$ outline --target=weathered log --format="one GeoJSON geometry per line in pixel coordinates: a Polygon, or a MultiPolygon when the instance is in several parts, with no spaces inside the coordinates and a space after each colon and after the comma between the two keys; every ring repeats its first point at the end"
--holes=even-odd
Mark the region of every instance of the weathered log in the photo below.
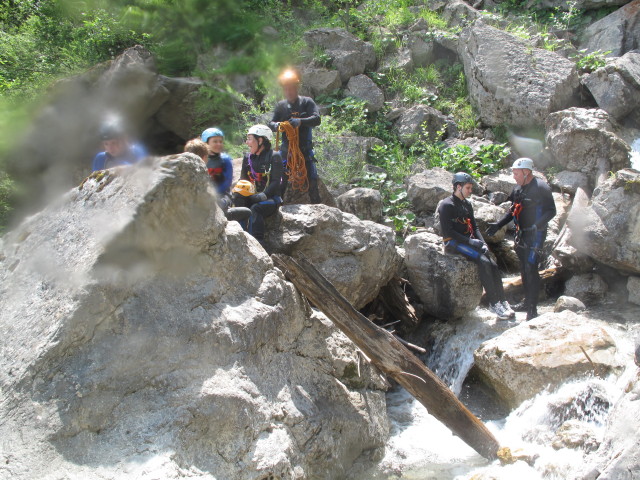
{"type": "Polygon", "coordinates": [[[295,259],[282,255],[271,255],[274,262],[297,288],[347,335],[378,368],[399,383],[427,408],[430,413],[475,450],[487,459],[496,459],[499,447],[498,442],[485,425],[470,412],[444,383],[390,333],[369,321],[353,307],[315,267],[304,259],[295,259]]]}
{"type": "MultiPolygon", "coordinates": [[[[566,279],[566,271],[561,268],[554,267],[552,268],[546,269],[539,272],[541,280],[541,288],[544,288],[549,283],[566,279]]],[[[504,291],[506,296],[512,298],[518,295],[524,294],[522,279],[519,277],[503,282],[504,291]]]]}

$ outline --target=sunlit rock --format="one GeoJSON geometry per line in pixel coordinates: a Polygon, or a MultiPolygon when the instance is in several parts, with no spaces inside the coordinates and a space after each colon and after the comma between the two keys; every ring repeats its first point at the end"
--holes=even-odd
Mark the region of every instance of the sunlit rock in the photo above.
{"type": "Polygon", "coordinates": [[[7,478],[44,478],[53,474],[67,478],[223,478],[228,479],[341,477],[362,452],[382,447],[388,431],[381,377],[363,361],[353,344],[320,314],[311,314],[306,302],[273,264],[263,249],[234,222],[227,222],[218,206],[202,161],[188,153],[97,173],[0,240],[0,334],[4,341],[0,356],[0,431],[6,446],[2,470],[7,478]]]}
{"type": "Polygon", "coordinates": [[[594,373],[601,375],[619,368],[620,363],[616,356],[617,350],[614,340],[601,326],[570,311],[564,311],[559,313],[548,313],[530,321],[522,323],[499,336],[484,343],[474,354],[475,363],[484,378],[507,404],[514,407],[545,389],[553,389],[569,379],[594,373]]]}
{"type": "Polygon", "coordinates": [[[362,220],[370,220],[379,223],[382,219],[382,200],[380,192],[378,190],[367,188],[354,188],[341,195],[336,199],[338,208],[345,212],[354,214],[362,220]]]}

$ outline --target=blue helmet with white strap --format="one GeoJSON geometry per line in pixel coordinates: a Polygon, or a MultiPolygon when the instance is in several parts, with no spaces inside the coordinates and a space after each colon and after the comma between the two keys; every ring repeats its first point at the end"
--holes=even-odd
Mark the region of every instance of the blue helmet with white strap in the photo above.
{"type": "Polygon", "coordinates": [[[222,130],[216,127],[212,127],[205,130],[203,132],[201,136],[201,140],[206,143],[207,143],[209,138],[218,136],[224,138],[224,134],[222,130]]]}

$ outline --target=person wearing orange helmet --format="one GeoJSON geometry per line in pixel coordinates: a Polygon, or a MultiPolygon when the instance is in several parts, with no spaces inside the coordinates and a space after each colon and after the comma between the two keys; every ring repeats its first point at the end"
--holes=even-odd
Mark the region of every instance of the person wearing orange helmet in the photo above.
{"type": "MultiPolygon", "coordinates": [[[[282,87],[285,99],[277,103],[269,126],[273,131],[277,131],[280,123],[287,121],[295,128],[299,128],[299,148],[304,156],[309,186],[309,195],[311,203],[321,203],[318,187],[318,176],[317,169],[315,164],[316,160],[313,149],[312,128],[320,125],[321,119],[318,108],[314,100],[309,97],[299,95],[300,77],[299,73],[292,69],[287,69],[279,77],[279,82],[282,87]]],[[[283,135],[280,153],[286,165],[289,151],[289,141],[286,135],[283,135]]],[[[281,194],[283,197],[288,183],[287,175],[283,175],[281,194]]]]}
{"type": "Polygon", "coordinates": [[[264,239],[264,218],[275,214],[278,207],[282,202],[280,194],[281,180],[283,173],[283,165],[280,153],[273,151],[271,145],[273,133],[267,125],[254,125],[248,130],[246,142],[250,152],[244,156],[241,169],[240,180],[233,189],[233,202],[236,207],[247,207],[251,209],[251,215],[248,219],[240,222],[244,230],[251,234],[262,244],[264,239]]]}

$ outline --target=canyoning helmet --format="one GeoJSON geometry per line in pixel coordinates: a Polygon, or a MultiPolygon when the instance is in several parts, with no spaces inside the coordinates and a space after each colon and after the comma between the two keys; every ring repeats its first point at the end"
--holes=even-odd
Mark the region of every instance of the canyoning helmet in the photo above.
{"type": "Polygon", "coordinates": [[[512,169],[528,169],[533,171],[534,167],[534,164],[532,159],[525,157],[521,157],[523,158],[519,158],[512,164],[512,169]]]}
{"type": "Polygon", "coordinates": [[[201,136],[201,140],[206,143],[207,143],[209,138],[218,136],[224,138],[224,134],[222,130],[218,128],[214,127],[210,128],[208,128],[204,130],[201,136]]]}
{"type": "Polygon", "coordinates": [[[460,184],[475,183],[473,178],[468,173],[464,172],[458,172],[453,175],[453,179],[452,181],[453,185],[460,184]]]}
{"type": "Polygon", "coordinates": [[[273,138],[273,133],[269,127],[265,125],[260,124],[252,126],[248,131],[247,134],[254,135],[258,137],[265,137],[270,143],[273,138]]]}
{"type": "Polygon", "coordinates": [[[100,128],[99,133],[101,140],[105,141],[123,137],[125,136],[125,131],[123,127],[119,121],[110,120],[102,124],[100,128]]]}
{"type": "Polygon", "coordinates": [[[251,182],[247,180],[239,180],[237,184],[236,184],[231,192],[238,193],[243,196],[250,196],[256,193],[255,185],[251,182]]]}
{"type": "Polygon", "coordinates": [[[283,71],[278,78],[280,85],[299,84],[300,82],[300,76],[296,70],[290,68],[283,71]]]}

